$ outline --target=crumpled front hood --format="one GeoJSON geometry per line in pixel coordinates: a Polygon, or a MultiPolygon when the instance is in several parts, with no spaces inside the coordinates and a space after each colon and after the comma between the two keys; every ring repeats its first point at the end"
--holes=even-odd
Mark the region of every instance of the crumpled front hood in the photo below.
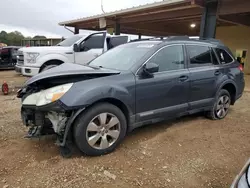
{"type": "Polygon", "coordinates": [[[65,63],[61,65],[43,72],[38,74],[27,80],[24,86],[26,86],[36,82],[48,79],[57,79],[57,80],[61,78],[66,79],[64,78],[75,76],[77,77],[85,75],[106,75],[119,74],[120,72],[116,70],[112,70],[103,68],[94,68],[77,64],[69,63],[65,63]]]}

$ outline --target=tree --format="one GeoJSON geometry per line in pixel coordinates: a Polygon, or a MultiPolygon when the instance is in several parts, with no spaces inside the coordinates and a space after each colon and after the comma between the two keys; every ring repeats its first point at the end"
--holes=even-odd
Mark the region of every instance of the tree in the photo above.
{"type": "Polygon", "coordinates": [[[6,44],[10,45],[19,46],[21,44],[21,40],[25,38],[19,31],[16,31],[12,32],[8,33],[7,39],[8,41],[8,43],[6,44]]]}
{"type": "Polygon", "coordinates": [[[8,33],[5,31],[1,31],[0,34],[0,43],[4,43],[8,45],[20,46],[21,44],[21,40],[26,38],[22,35],[22,33],[18,31],[16,31],[8,33]]]}
{"type": "Polygon", "coordinates": [[[8,36],[7,32],[3,31],[1,31],[0,34],[0,43],[3,43],[8,44],[7,36],[8,36]]]}

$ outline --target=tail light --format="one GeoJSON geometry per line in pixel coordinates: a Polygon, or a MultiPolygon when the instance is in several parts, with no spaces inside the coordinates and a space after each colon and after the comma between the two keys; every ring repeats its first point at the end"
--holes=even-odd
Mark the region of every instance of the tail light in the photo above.
{"type": "Polygon", "coordinates": [[[239,68],[239,70],[243,72],[243,65],[241,63],[238,68],[239,68]]]}

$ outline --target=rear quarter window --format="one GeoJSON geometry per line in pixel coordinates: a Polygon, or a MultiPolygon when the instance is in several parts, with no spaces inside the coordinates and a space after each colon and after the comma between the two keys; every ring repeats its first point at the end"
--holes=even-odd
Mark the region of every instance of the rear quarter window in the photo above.
{"type": "Polygon", "coordinates": [[[230,56],[228,52],[222,49],[216,48],[215,47],[215,51],[218,57],[221,64],[225,64],[232,63],[234,61],[232,57],[230,56]]]}

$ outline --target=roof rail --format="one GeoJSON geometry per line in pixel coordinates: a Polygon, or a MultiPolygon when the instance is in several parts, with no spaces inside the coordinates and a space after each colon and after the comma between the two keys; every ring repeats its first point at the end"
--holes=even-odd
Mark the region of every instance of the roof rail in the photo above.
{"type": "Polygon", "coordinates": [[[200,41],[209,42],[211,43],[225,45],[220,40],[212,38],[206,38],[196,37],[192,37],[185,35],[183,36],[168,36],[162,37],[164,36],[158,37],[153,37],[149,38],[139,39],[130,40],[130,42],[144,41],[157,40],[165,41],[176,40],[196,40],[200,41]]]}
{"type": "Polygon", "coordinates": [[[204,38],[198,37],[182,36],[171,36],[166,39],[167,40],[197,40],[201,41],[208,42],[216,44],[220,44],[224,45],[222,41],[214,38],[204,38]]]}
{"type": "Polygon", "coordinates": [[[128,42],[132,42],[143,41],[146,41],[152,38],[147,38],[145,39],[133,39],[128,42]]]}
{"type": "Polygon", "coordinates": [[[151,38],[137,39],[130,40],[130,42],[144,41],[154,40],[159,39],[157,40],[161,40],[161,37],[151,37],[151,38]]]}
{"type": "MultiPolygon", "coordinates": [[[[153,40],[157,40],[155,39],[164,41],[169,40],[185,40],[194,39],[194,38],[191,37],[191,38],[188,36],[158,36],[160,37],[155,37],[140,39],[135,39],[129,41],[131,42],[142,41],[153,40]]],[[[195,39],[199,39],[199,37],[195,38],[195,39]]]]}
{"type": "Polygon", "coordinates": [[[187,35],[183,36],[170,36],[165,39],[166,40],[189,40],[190,39],[189,36],[185,36],[187,35]]]}

